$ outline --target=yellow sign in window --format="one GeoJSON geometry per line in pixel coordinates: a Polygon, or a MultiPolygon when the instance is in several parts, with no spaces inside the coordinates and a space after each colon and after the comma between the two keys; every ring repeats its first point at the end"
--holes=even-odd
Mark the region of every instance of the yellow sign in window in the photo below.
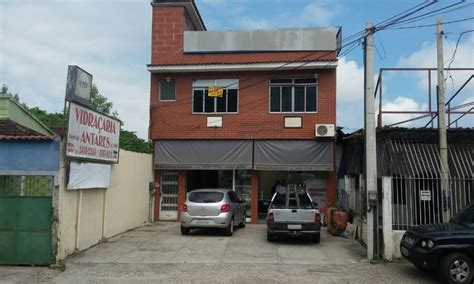
{"type": "Polygon", "coordinates": [[[208,96],[211,97],[223,97],[223,88],[219,86],[209,86],[208,89],[208,96]]]}

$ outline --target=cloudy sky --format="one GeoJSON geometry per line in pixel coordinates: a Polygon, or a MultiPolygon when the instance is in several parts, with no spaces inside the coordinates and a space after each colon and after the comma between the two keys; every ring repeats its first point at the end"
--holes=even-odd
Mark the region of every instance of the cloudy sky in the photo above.
{"type": "MultiPolygon", "coordinates": [[[[21,0],[1,0],[0,5],[0,84],[6,84],[12,92],[20,94],[20,99],[29,106],[37,106],[56,113],[62,110],[68,65],[79,65],[94,75],[94,82],[102,93],[111,100],[128,130],[136,131],[140,137],[146,138],[148,122],[149,75],[145,67],[150,61],[151,14],[150,1],[134,0],[21,0]]],[[[422,2],[409,0],[392,1],[370,0],[347,1],[339,0],[195,0],[208,30],[264,29],[294,27],[342,26],[343,38],[362,30],[367,22],[378,23],[422,2]]],[[[404,28],[436,23],[434,16],[423,20],[403,25],[404,29],[388,29],[377,32],[375,36],[375,70],[384,67],[436,67],[435,27],[404,28]]],[[[338,106],[337,123],[347,132],[363,127],[363,63],[362,48],[355,43],[354,50],[340,58],[338,70],[338,106]]],[[[474,0],[469,0],[457,5],[442,15],[444,22],[466,20],[444,25],[446,67],[474,67],[474,0]]],[[[426,72],[392,73],[384,75],[384,95],[382,103],[385,110],[428,110],[427,90],[428,85],[426,72]]],[[[448,72],[446,82],[448,98],[473,72],[448,72]]],[[[472,81],[452,104],[457,105],[474,101],[474,81],[472,81]]],[[[408,115],[385,115],[384,122],[388,124],[412,117],[408,115]]],[[[431,11],[459,1],[443,1],[419,13],[431,11]]],[[[470,115],[461,120],[461,126],[474,126],[474,117],[470,115]]],[[[415,126],[425,123],[419,122],[406,125],[415,126]]]]}

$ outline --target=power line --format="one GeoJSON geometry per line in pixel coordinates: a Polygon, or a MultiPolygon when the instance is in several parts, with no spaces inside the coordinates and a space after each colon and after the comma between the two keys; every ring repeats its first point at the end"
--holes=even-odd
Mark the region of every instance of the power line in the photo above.
{"type": "Polygon", "coordinates": [[[474,4],[468,4],[458,7],[454,7],[466,2],[463,0],[456,3],[452,4],[433,10],[420,15],[415,16],[411,18],[406,19],[395,24],[392,26],[400,26],[406,24],[415,22],[434,17],[435,16],[445,14],[454,11],[466,8],[474,4]]]}
{"type": "MultiPolygon", "coordinates": [[[[435,24],[427,24],[425,25],[410,26],[404,27],[400,27],[388,28],[388,30],[394,30],[411,29],[427,27],[432,27],[437,25],[435,24]]],[[[470,17],[466,18],[452,21],[444,22],[442,23],[443,25],[456,23],[470,20],[474,20],[474,17],[470,17]]]]}
{"type": "MultiPolygon", "coordinates": [[[[403,19],[420,11],[436,3],[438,1],[430,1],[428,4],[422,3],[397,14],[381,22],[374,26],[374,32],[388,28],[399,23],[403,19]]],[[[342,40],[341,42],[340,51],[347,47],[347,49],[339,55],[344,56],[350,53],[358,46],[359,46],[361,41],[366,35],[366,30],[364,29],[342,40]],[[341,43],[350,39],[354,39],[344,44],[341,43]]],[[[162,108],[168,106],[176,107],[177,104],[185,103],[186,104],[191,104],[193,99],[192,95],[176,101],[172,104],[158,105],[150,106],[153,108],[157,107],[162,108]]],[[[285,63],[269,71],[270,72],[276,71],[292,63],[298,63],[302,60],[310,57],[321,51],[316,51],[297,59],[285,63]]],[[[304,62],[299,66],[289,69],[284,69],[287,71],[292,71],[297,70],[312,62],[316,61],[335,52],[331,51],[323,54],[315,58],[311,58],[310,61],[304,62]]],[[[274,76],[269,76],[269,77],[238,89],[240,91],[258,85],[271,79],[274,76]]],[[[258,102],[269,99],[267,95],[261,98],[244,104],[239,104],[239,109],[250,104],[254,104],[256,106],[258,102]]],[[[244,82],[245,82],[254,78],[250,77],[244,80],[240,80],[239,85],[244,82]]],[[[164,117],[161,118],[162,122],[171,126],[175,126],[168,123],[164,122],[164,117]]],[[[154,112],[155,114],[162,115],[162,112],[154,112]]],[[[328,62],[325,67],[327,67],[332,62],[328,62]]],[[[226,88],[230,87],[235,84],[223,87],[226,88]]],[[[187,111],[182,114],[189,114],[187,111]]],[[[320,67],[317,69],[323,69],[324,67],[320,67]]],[[[250,112],[250,109],[244,112],[250,112]]]]}

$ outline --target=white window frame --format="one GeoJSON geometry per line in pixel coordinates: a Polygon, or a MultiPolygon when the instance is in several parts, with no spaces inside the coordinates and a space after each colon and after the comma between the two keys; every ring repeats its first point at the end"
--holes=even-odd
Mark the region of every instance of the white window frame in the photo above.
{"type": "MultiPolygon", "coordinates": [[[[236,90],[237,94],[237,107],[236,112],[217,112],[217,97],[214,97],[214,112],[206,112],[205,109],[205,100],[206,96],[205,95],[206,91],[208,91],[208,88],[204,87],[197,87],[193,86],[192,89],[192,102],[191,106],[192,110],[192,114],[199,114],[203,115],[216,114],[222,114],[220,115],[229,114],[239,114],[239,100],[240,102],[239,95],[238,80],[234,80],[237,81],[236,86],[232,86],[228,88],[223,88],[226,92],[226,111],[228,108],[228,91],[231,90],[236,90]],[[194,109],[194,93],[197,89],[197,91],[202,91],[203,93],[203,112],[195,112],[194,109]]],[[[227,80],[225,79],[215,79],[214,82],[214,86],[219,86],[219,81],[222,80],[227,80]]],[[[196,81],[200,81],[198,80],[193,80],[196,81]]]]}
{"type": "Polygon", "coordinates": [[[283,83],[271,83],[271,78],[269,81],[269,87],[268,91],[269,95],[268,110],[270,114],[311,114],[318,113],[318,81],[316,78],[316,83],[295,83],[295,80],[304,79],[309,79],[307,78],[272,78],[274,79],[283,79],[292,80],[292,83],[285,84],[283,83]],[[307,87],[313,87],[314,85],[316,92],[316,111],[306,111],[307,87]],[[282,87],[291,87],[291,105],[292,111],[282,111],[283,106],[282,105],[282,87]],[[304,111],[295,111],[295,87],[304,87],[304,111]],[[271,89],[276,87],[280,87],[280,111],[278,112],[271,110],[271,89]]]}

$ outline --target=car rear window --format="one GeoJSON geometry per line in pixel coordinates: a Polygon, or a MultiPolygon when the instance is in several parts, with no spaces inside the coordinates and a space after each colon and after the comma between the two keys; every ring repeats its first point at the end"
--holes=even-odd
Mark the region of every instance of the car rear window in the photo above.
{"type": "MultiPolygon", "coordinates": [[[[272,203],[271,208],[286,208],[287,195],[283,194],[277,193],[274,198],[272,203]]],[[[306,193],[298,193],[298,196],[300,204],[300,208],[306,209],[310,209],[313,208],[313,205],[310,198],[309,197],[306,193]]],[[[288,208],[291,209],[296,209],[298,208],[297,203],[297,201],[295,193],[290,193],[289,196],[288,208]]]]}
{"type": "Polygon", "coordinates": [[[199,203],[214,203],[222,201],[224,197],[224,193],[220,192],[214,192],[210,191],[208,192],[191,192],[188,198],[190,202],[199,203]]]}

